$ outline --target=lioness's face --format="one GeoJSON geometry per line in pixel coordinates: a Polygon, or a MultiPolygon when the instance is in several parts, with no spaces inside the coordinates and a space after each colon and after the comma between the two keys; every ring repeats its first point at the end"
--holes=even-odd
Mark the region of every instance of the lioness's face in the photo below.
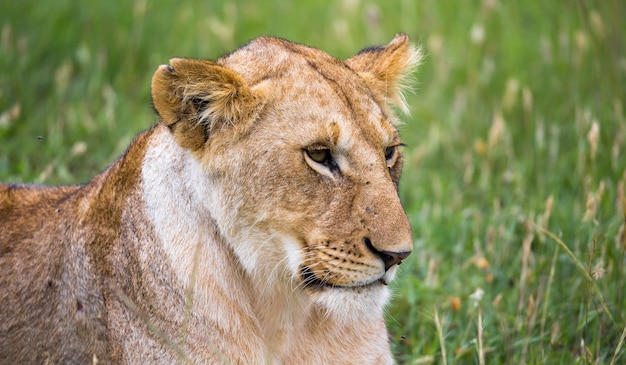
{"type": "Polygon", "coordinates": [[[259,159],[249,178],[251,198],[263,196],[261,202],[267,202],[260,213],[268,216],[267,223],[271,231],[288,238],[284,244],[291,270],[297,272],[305,287],[312,290],[350,288],[383,285],[392,279],[397,264],[408,255],[412,248],[409,222],[399,202],[397,188],[402,163],[401,144],[398,133],[381,108],[369,94],[365,86],[348,70],[338,66],[335,70],[319,71],[313,68],[296,71],[299,75],[306,74],[305,80],[287,85],[279,81],[272,83],[271,88],[281,90],[278,97],[268,102],[269,115],[259,122],[250,138],[254,140],[259,159]],[[338,72],[331,76],[323,73],[338,72]]]}
{"type": "MultiPolygon", "coordinates": [[[[386,292],[385,286],[393,277],[397,266],[412,250],[411,228],[398,197],[397,190],[402,164],[401,142],[389,104],[397,98],[398,78],[410,65],[411,49],[406,37],[398,37],[387,46],[368,50],[343,63],[318,50],[276,39],[260,39],[219,60],[218,65],[238,75],[230,84],[246,86],[228,94],[230,99],[246,99],[245,106],[227,106],[225,123],[204,128],[205,143],[192,143],[213,186],[220,189],[220,203],[208,202],[209,207],[221,206],[223,218],[217,219],[247,271],[285,277],[296,288],[302,288],[316,296],[322,293],[345,293],[386,292]]],[[[173,78],[190,79],[175,74],[184,66],[178,59],[170,68],[162,67],[155,76],[153,91],[160,77],[171,83],[173,78]]],[[[175,127],[181,118],[172,124],[182,140],[187,141],[188,130],[175,127]]],[[[202,102],[195,102],[191,110],[206,108],[202,102]]],[[[216,111],[212,111],[206,118],[215,118],[216,111]]],[[[163,102],[177,103],[171,97],[163,102]]],[[[202,72],[196,70],[187,74],[196,75],[202,72]]]]}

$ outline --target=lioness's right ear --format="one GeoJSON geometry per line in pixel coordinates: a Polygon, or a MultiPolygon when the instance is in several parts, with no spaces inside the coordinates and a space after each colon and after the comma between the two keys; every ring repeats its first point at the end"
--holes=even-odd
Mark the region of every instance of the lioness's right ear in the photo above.
{"type": "Polygon", "coordinates": [[[235,72],[212,61],[177,58],[170,60],[170,65],[160,65],[152,79],[151,89],[154,108],[162,119],[170,128],[176,140],[181,146],[194,150],[201,147],[207,140],[212,132],[218,128],[234,124],[245,117],[248,112],[253,109],[254,98],[242,78],[235,72]]]}
{"type": "Polygon", "coordinates": [[[346,64],[360,75],[372,90],[383,97],[384,103],[398,107],[407,114],[409,110],[403,92],[410,84],[410,75],[421,61],[422,55],[421,49],[411,44],[406,34],[398,33],[389,44],[383,46],[366,48],[347,60],[346,64]]]}

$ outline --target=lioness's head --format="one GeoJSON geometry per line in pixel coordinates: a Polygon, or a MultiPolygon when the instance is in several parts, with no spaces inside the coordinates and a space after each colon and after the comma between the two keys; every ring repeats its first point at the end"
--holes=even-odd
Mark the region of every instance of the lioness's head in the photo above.
{"type": "Polygon", "coordinates": [[[152,95],[155,108],[177,143],[192,153],[201,166],[202,176],[195,176],[197,191],[207,211],[248,275],[265,278],[270,289],[281,287],[307,295],[333,313],[363,312],[380,309],[388,298],[386,285],[394,276],[397,266],[412,250],[411,227],[399,200],[397,188],[402,165],[401,141],[396,127],[398,123],[392,107],[407,110],[401,90],[420,57],[418,50],[410,44],[407,35],[399,34],[387,45],[364,50],[343,62],[319,50],[275,38],[259,38],[215,62],[177,58],[157,70],[152,80],[152,95]]]}

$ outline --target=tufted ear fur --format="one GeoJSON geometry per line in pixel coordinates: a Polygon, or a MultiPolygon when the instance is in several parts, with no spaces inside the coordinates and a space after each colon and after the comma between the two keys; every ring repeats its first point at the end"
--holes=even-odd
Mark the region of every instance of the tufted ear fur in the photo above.
{"type": "Polygon", "coordinates": [[[154,74],[151,85],[152,99],[155,110],[170,129],[176,140],[181,146],[193,150],[200,148],[208,139],[211,133],[218,128],[229,125],[234,125],[248,114],[255,104],[252,94],[241,76],[227,68],[211,61],[177,58],[170,60],[171,65],[161,65],[154,74]]]}
{"type": "Polygon", "coordinates": [[[388,45],[368,48],[362,50],[354,56],[345,61],[348,66],[359,74],[376,94],[381,95],[385,104],[393,105],[399,108],[407,114],[409,110],[402,92],[410,86],[410,74],[419,64],[422,58],[421,50],[413,45],[406,34],[398,33],[388,45]]]}

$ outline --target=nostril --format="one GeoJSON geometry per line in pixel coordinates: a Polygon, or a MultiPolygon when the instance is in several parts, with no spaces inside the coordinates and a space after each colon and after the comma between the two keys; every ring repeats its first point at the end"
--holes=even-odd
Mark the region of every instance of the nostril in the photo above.
{"type": "Polygon", "coordinates": [[[377,250],[373,245],[371,241],[368,237],[365,237],[363,241],[367,248],[371,251],[376,254],[382,259],[385,266],[385,272],[390,268],[395,265],[399,265],[403,260],[409,256],[411,252],[403,252],[381,251],[377,250]]]}

